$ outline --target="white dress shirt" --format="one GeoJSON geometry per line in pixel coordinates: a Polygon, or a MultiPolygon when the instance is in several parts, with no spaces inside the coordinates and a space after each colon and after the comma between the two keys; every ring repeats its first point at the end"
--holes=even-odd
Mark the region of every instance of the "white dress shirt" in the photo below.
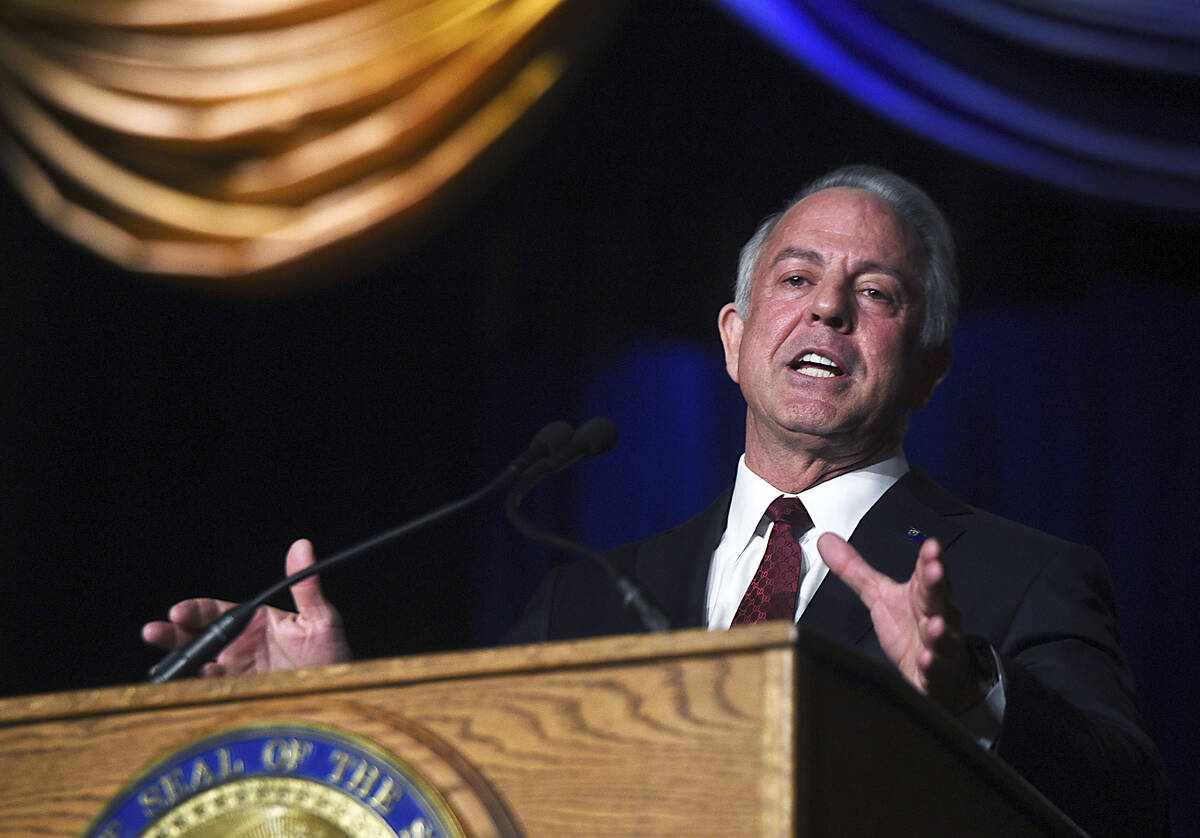
{"type": "MultiPolygon", "coordinates": [[[[768,506],[779,496],[800,497],[814,524],[800,538],[803,562],[795,620],[799,619],[829,570],[815,546],[818,536],[829,531],[848,540],[864,514],[910,469],[902,450],[897,448],[886,460],[828,480],[797,494],[780,492],[746,466],[744,454],[739,461],[726,527],[714,554],[708,580],[706,611],[709,630],[728,629],[762,560],[773,523],[765,515],[768,506]]],[[[993,652],[1000,678],[983,700],[956,718],[985,749],[991,747],[999,733],[1006,707],[1005,674],[999,656],[993,652]]]]}
{"type": "Polygon", "coordinates": [[[826,532],[832,532],[848,540],[863,516],[909,468],[902,451],[898,449],[891,456],[876,464],[832,478],[798,494],[782,493],[749,469],[743,455],[739,462],[725,532],[713,555],[707,590],[706,611],[708,628],[716,630],[729,628],[741,601],[762,560],[773,523],[765,517],[766,508],[780,495],[800,498],[815,525],[799,538],[804,559],[796,615],[797,621],[829,570],[816,549],[817,536],[826,532]]]}

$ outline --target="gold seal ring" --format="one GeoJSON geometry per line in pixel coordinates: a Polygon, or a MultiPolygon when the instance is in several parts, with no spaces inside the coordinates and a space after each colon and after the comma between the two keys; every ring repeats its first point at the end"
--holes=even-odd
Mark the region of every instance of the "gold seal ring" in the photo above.
{"type": "MultiPolygon", "coordinates": [[[[251,777],[214,788],[189,799],[142,833],[142,838],[293,838],[396,838],[397,834],[381,817],[356,798],[313,781],[291,777],[251,777]]],[[[422,838],[433,833],[418,819],[405,831],[413,838],[422,838]]]]}

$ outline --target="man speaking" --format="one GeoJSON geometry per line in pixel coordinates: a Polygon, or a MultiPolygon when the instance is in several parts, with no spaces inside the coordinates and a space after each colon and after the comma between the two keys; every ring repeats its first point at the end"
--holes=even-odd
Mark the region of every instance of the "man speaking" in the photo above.
{"type": "MultiPolygon", "coordinates": [[[[922,191],[889,171],[856,165],[815,180],[782,212],[767,219],[741,251],[734,302],[722,308],[717,318],[728,372],[747,402],[745,448],[733,486],[698,517],[677,528],[609,553],[609,559],[640,584],[677,627],[706,626],[715,629],[767,619],[797,619],[802,628],[891,661],[917,690],[930,696],[1090,832],[1099,835],[1164,835],[1166,786],[1155,749],[1140,725],[1131,677],[1118,645],[1113,598],[1106,569],[1096,553],[972,508],[948,494],[905,460],[901,445],[910,412],[923,406],[951,366],[950,335],[957,317],[957,280],[951,235],[939,211],[922,191]]],[[[327,663],[349,657],[336,611],[324,600],[314,578],[293,587],[298,614],[263,609],[245,634],[205,669],[209,675],[327,663]]],[[[595,563],[581,561],[550,573],[507,640],[525,642],[631,632],[641,629],[595,563]]],[[[168,622],[149,623],[142,632],[148,643],[178,648],[230,604],[204,598],[176,604],[168,622]]],[[[299,541],[288,554],[289,572],[312,563],[312,546],[299,541]]]]}

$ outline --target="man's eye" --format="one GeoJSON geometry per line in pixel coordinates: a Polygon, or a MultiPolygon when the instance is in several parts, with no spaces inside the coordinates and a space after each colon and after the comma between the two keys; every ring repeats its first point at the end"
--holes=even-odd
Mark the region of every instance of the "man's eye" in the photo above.
{"type": "Polygon", "coordinates": [[[785,277],[784,282],[789,285],[795,287],[801,286],[807,284],[808,281],[806,277],[799,275],[792,275],[785,277]]]}
{"type": "Polygon", "coordinates": [[[891,299],[889,295],[877,288],[864,288],[861,293],[869,299],[875,301],[886,302],[890,302],[891,299]]]}

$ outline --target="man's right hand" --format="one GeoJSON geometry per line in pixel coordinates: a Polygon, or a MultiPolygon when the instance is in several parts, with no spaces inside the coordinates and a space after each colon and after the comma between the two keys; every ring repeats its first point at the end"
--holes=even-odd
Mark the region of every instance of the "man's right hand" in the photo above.
{"type": "MultiPolygon", "coordinates": [[[[266,606],[259,608],[246,629],[211,662],[205,664],[201,674],[207,677],[302,668],[351,660],[351,654],[337,609],[323,597],[317,575],[292,585],[291,591],[297,612],[289,612],[266,606]]],[[[234,606],[231,602],[208,598],[182,600],[170,609],[167,621],[154,621],[142,626],[142,637],[147,643],[168,650],[182,648],[217,617],[234,606]]],[[[312,543],[300,539],[289,548],[285,564],[287,574],[295,573],[316,563],[312,543]]]]}

